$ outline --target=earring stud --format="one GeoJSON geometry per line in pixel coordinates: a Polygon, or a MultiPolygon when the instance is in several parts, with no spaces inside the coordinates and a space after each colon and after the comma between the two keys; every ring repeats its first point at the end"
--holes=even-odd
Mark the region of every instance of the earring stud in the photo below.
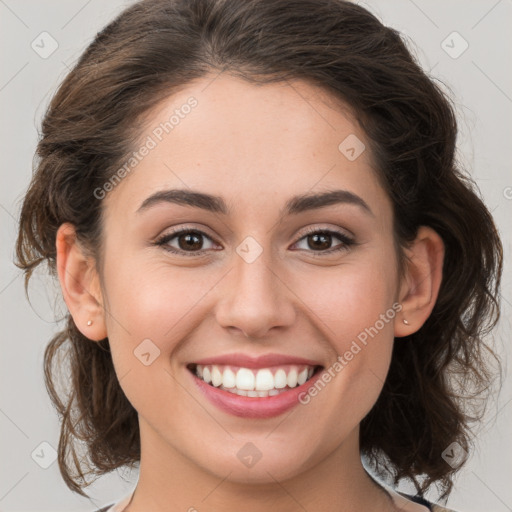
{"type": "Polygon", "coordinates": [[[91,321],[93,320],[88,320],[87,323],[88,326],[91,326],[93,322],[91,321]]]}
{"type": "Polygon", "coordinates": [[[409,320],[403,319],[403,323],[406,325],[410,325],[411,324],[407,321],[409,320]]]}

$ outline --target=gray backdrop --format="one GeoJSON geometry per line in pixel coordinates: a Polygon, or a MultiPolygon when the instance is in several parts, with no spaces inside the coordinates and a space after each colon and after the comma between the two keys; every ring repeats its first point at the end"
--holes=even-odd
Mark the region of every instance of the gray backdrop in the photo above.
{"type": "MultiPolygon", "coordinates": [[[[92,511],[97,506],[113,502],[131,491],[137,480],[136,472],[119,471],[100,479],[88,489],[91,500],[72,494],[62,481],[54,455],[58,442],[58,420],[43,385],[42,362],[44,346],[57,329],[51,305],[55,288],[42,272],[38,273],[31,288],[32,306],[25,299],[21,273],[13,264],[13,247],[21,198],[29,182],[39,122],[49,100],[68,70],[98,31],[130,2],[118,0],[0,0],[1,70],[0,74],[1,152],[0,222],[2,230],[0,292],[2,334],[0,372],[0,511],[92,511]]],[[[512,196],[512,176],[510,164],[512,97],[512,68],[510,60],[512,13],[512,0],[367,0],[364,4],[384,21],[407,35],[412,48],[424,67],[445,84],[456,101],[461,129],[459,138],[460,160],[472,173],[501,230],[506,256],[510,255],[512,196]]],[[[489,420],[478,437],[478,445],[465,470],[461,472],[448,505],[462,512],[503,512],[512,510],[511,466],[512,456],[512,395],[509,377],[499,399],[490,405],[489,420]]],[[[512,299],[510,264],[505,269],[503,289],[503,317],[496,335],[498,351],[510,360],[510,314],[512,299]]]]}

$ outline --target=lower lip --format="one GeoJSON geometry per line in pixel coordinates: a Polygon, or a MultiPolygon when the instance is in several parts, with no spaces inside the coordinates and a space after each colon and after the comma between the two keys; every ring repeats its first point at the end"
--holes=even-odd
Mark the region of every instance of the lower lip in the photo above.
{"type": "Polygon", "coordinates": [[[268,418],[280,415],[295,406],[299,404],[299,395],[306,392],[322,374],[322,370],[318,371],[307,381],[303,384],[295,388],[279,393],[278,395],[266,397],[247,397],[238,395],[212,386],[206,383],[191,372],[187,370],[200,390],[206,397],[211,402],[222,410],[233,415],[246,418],[268,418]]]}

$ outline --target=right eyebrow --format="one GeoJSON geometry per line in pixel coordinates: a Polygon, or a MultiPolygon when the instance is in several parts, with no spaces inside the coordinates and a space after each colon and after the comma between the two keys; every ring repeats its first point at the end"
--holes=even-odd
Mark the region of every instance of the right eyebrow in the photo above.
{"type": "Polygon", "coordinates": [[[172,189],[159,191],[146,198],[138,209],[137,213],[148,209],[160,203],[165,202],[179,204],[207,210],[215,213],[228,214],[229,210],[225,202],[221,197],[194,191],[179,189],[172,189]]]}

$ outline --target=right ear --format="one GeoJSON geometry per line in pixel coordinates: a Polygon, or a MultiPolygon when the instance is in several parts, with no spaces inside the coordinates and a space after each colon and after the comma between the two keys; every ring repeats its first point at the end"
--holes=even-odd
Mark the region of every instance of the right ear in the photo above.
{"type": "Polygon", "coordinates": [[[73,318],[75,324],[82,334],[91,340],[99,341],[107,337],[105,318],[105,312],[99,278],[94,259],[86,254],[78,242],[74,226],[69,223],[64,223],[59,227],[56,237],[57,271],[63,296],[69,311],[73,318]]]}

